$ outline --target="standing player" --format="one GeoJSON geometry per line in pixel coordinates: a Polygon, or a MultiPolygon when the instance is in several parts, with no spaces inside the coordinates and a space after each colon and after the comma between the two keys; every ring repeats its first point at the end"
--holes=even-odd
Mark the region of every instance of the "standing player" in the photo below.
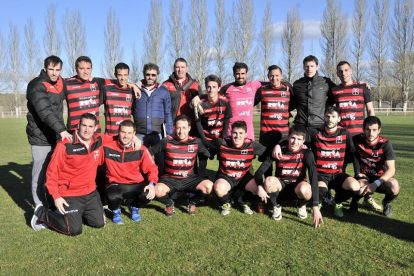
{"type": "Polygon", "coordinates": [[[103,99],[105,106],[105,110],[106,128],[105,133],[112,136],[117,135],[118,131],[119,125],[122,121],[127,119],[131,119],[133,96],[133,91],[131,87],[128,83],[129,73],[129,66],[124,63],[118,63],[115,67],[115,71],[116,83],[109,83],[103,87],[103,99]]]}
{"type": "Polygon", "coordinates": [[[292,199],[297,200],[297,213],[299,218],[303,219],[307,219],[306,204],[311,199],[313,208],[313,221],[315,229],[323,223],[322,216],[318,207],[319,200],[318,185],[315,160],[311,151],[303,148],[303,143],[305,142],[306,134],[305,128],[301,126],[295,125],[290,128],[287,140],[280,145],[283,156],[280,160],[270,158],[270,155],[256,172],[255,177],[258,186],[263,188],[262,184],[263,180],[263,175],[267,168],[271,166],[272,161],[276,161],[276,169],[275,176],[270,176],[266,178],[264,188],[268,195],[273,206],[273,212],[272,219],[279,220],[282,218],[280,201],[279,203],[277,199],[292,199]],[[310,181],[306,183],[306,169],[308,172],[310,181]]]}
{"type": "Polygon", "coordinates": [[[36,78],[29,82],[27,89],[27,109],[28,107],[27,119],[28,123],[26,129],[28,139],[31,146],[33,164],[32,167],[32,180],[31,184],[33,200],[36,207],[42,204],[47,204],[44,187],[46,171],[53,150],[56,144],[59,139],[67,139],[71,140],[72,136],[68,133],[65,127],[63,117],[63,102],[65,95],[65,83],[60,76],[63,62],[59,57],[51,55],[44,60],[44,68],[36,78]]]}
{"type": "Polygon", "coordinates": [[[175,131],[174,136],[169,136],[163,139],[155,146],[150,149],[150,154],[156,154],[163,151],[165,155],[165,169],[164,174],[160,179],[156,187],[156,196],[160,202],[166,205],[166,215],[170,217],[175,215],[174,207],[174,203],[169,194],[176,192],[184,192],[195,193],[195,196],[189,199],[187,212],[191,215],[195,214],[196,204],[205,198],[211,191],[213,186],[212,182],[196,175],[193,170],[195,161],[197,154],[203,154],[208,157],[210,156],[209,152],[204,146],[201,140],[197,138],[189,136],[191,125],[191,119],[187,116],[183,114],[176,117],[174,121],[175,131]]]}
{"type": "MultiPolygon", "coordinates": [[[[368,116],[363,123],[364,133],[353,137],[355,148],[355,160],[354,164],[356,168],[357,177],[361,186],[360,192],[362,196],[376,192],[385,194],[383,202],[383,214],[387,217],[391,217],[393,213],[391,203],[398,196],[400,188],[397,180],[393,177],[395,173],[395,155],[390,141],[380,136],[381,128],[381,121],[376,116],[368,116]]],[[[355,212],[358,210],[358,200],[362,197],[358,195],[353,198],[351,205],[351,210],[355,212]]]]}
{"type": "Polygon", "coordinates": [[[243,212],[252,216],[253,212],[249,206],[249,201],[254,195],[258,195],[262,200],[266,199],[267,195],[263,188],[258,188],[255,180],[249,169],[255,156],[264,154],[266,148],[262,145],[256,142],[246,138],[247,134],[247,124],[243,121],[237,121],[232,123],[231,136],[224,139],[219,138],[206,143],[210,149],[218,152],[219,168],[214,185],[214,189],[222,204],[221,215],[229,215],[231,208],[231,192],[237,189],[246,193],[239,198],[239,202],[243,207],[243,212]]]}
{"type": "MultiPolygon", "coordinates": [[[[281,83],[283,76],[281,67],[274,65],[268,67],[268,75],[269,83],[259,88],[256,93],[255,97],[254,106],[261,102],[261,112],[260,131],[259,142],[267,148],[267,153],[263,156],[267,156],[274,146],[287,136],[289,129],[289,119],[290,115],[289,110],[290,104],[290,100],[292,96],[292,91],[289,85],[281,83]]],[[[272,163],[269,168],[265,173],[265,177],[272,175],[272,163]]]]}
{"type": "Polygon", "coordinates": [[[155,185],[158,181],[158,170],[153,160],[146,147],[142,146],[137,152],[132,148],[132,142],[135,135],[135,124],[130,120],[123,120],[119,126],[118,139],[114,141],[107,143],[103,146],[106,168],[106,175],[108,179],[106,190],[106,195],[108,204],[108,208],[112,211],[114,224],[123,224],[120,206],[123,199],[131,199],[132,201],[128,207],[130,211],[132,221],[136,222],[141,220],[139,209],[153,199],[155,195],[155,185]],[[146,174],[149,183],[144,182],[144,178],[142,174],[146,174]]]}
{"type": "MultiPolygon", "coordinates": [[[[196,123],[199,136],[204,140],[210,141],[214,139],[226,137],[230,118],[232,117],[232,113],[229,102],[227,98],[218,94],[219,88],[221,85],[221,81],[219,77],[215,75],[210,75],[205,78],[205,83],[207,94],[201,95],[200,104],[203,110],[203,114],[196,114],[196,123]]],[[[206,176],[207,157],[200,155],[199,158],[199,162],[198,175],[202,177],[206,176]]]]}

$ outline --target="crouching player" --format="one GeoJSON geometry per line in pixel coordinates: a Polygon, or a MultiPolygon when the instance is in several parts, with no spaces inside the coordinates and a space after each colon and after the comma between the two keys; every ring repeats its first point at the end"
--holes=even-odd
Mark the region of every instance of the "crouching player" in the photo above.
{"type": "Polygon", "coordinates": [[[361,186],[360,195],[354,196],[351,205],[351,211],[358,212],[358,202],[361,197],[375,192],[385,194],[383,202],[383,214],[387,217],[392,217],[392,209],[391,202],[398,196],[400,188],[398,181],[393,177],[395,173],[395,155],[390,141],[380,136],[381,128],[381,123],[380,119],[374,116],[368,116],[363,123],[363,127],[364,133],[353,137],[355,148],[354,166],[356,167],[357,177],[361,186]]]}
{"type": "Polygon", "coordinates": [[[201,140],[197,138],[189,136],[191,125],[191,121],[189,117],[185,115],[178,115],[174,121],[175,130],[173,136],[167,136],[149,150],[151,154],[156,154],[163,151],[165,155],[165,166],[164,173],[156,187],[155,194],[159,201],[166,205],[166,215],[170,217],[175,215],[174,207],[174,203],[169,194],[176,192],[184,192],[195,193],[195,196],[189,199],[187,212],[191,215],[195,214],[196,204],[205,198],[212,191],[213,183],[209,180],[207,180],[194,174],[194,165],[197,154],[199,153],[209,157],[210,154],[203,144],[201,140]]]}
{"type": "Polygon", "coordinates": [[[118,139],[104,145],[104,154],[106,166],[106,174],[108,181],[106,189],[106,193],[108,208],[112,211],[114,224],[123,224],[120,206],[123,199],[130,199],[132,200],[128,207],[130,212],[132,221],[137,222],[141,220],[139,209],[151,201],[155,196],[155,185],[158,181],[158,169],[147,149],[144,145],[137,151],[133,149],[132,142],[135,136],[135,124],[130,120],[125,120],[120,123],[118,133],[118,139]],[[147,175],[149,184],[144,182],[144,178],[141,172],[147,175]]]}
{"type": "Polygon", "coordinates": [[[249,171],[252,161],[256,155],[263,155],[266,149],[263,145],[246,138],[247,134],[247,126],[245,121],[235,121],[232,125],[231,136],[221,140],[221,138],[206,142],[208,148],[218,152],[219,168],[214,185],[214,191],[219,198],[222,204],[221,215],[229,215],[231,208],[231,191],[238,189],[245,192],[243,196],[239,198],[239,202],[243,207],[243,212],[250,215],[254,213],[249,206],[249,200],[256,194],[263,200],[268,196],[264,190],[258,190],[254,177],[249,171]]]}
{"type": "Polygon", "coordinates": [[[255,173],[255,177],[259,190],[264,188],[269,197],[270,201],[273,206],[273,212],[272,219],[279,220],[282,218],[280,200],[297,200],[297,214],[300,219],[307,219],[306,204],[311,199],[313,208],[313,221],[315,229],[323,223],[323,219],[318,207],[319,202],[318,183],[316,171],[316,166],[313,154],[310,150],[302,148],[306,137],[306,131],[303,126],[295,125],[289,129],[287,141],[282,142],[280,146],[283,157],[279,160],[268,157],[255,173]],[[273,160],[276,162],[276,171],[275,176],[270,176],[266,178],[265,183],[263,188],[263,175],[271,165],[273,160]],[[310,181],[306,183],[306,171],[307,169],[310,181]]]}

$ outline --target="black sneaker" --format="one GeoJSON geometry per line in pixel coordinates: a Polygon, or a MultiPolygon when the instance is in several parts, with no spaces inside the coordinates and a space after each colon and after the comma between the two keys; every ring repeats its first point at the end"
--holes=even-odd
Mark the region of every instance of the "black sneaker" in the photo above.
{"type": "Polygon", "coordinates": [[[351,214],[355,214],[358,213],[358,209],[359,205],[357,201],[351,201],[350,208],[349,206],[349,211],[351,214]]]}
{"type": "Polygon", "coordinates": [[[175,205],[169,205],[171,206],[166,206],[165,213],[166,211],[166,216],[171,217],[175,215],[174,206],[175,205]]]}
{"type": "Polygon", "coordinates": [[[194,204],[188,204],[187,209],[187,213],[190,215],[195,215],[196,205],[194,204]]]}
{"type": "Polygon", "coordinates": [[[393,213],[393,212],[392,208],[391,203],[385,203],[385,205],[383,200],[382,204],[383,202],[383,212],[384,216],[389,217],[391,217],[393,213]]]}

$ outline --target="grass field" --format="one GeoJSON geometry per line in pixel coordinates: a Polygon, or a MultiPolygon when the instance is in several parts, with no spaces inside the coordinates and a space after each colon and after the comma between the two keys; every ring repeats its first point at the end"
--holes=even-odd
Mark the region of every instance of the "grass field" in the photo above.
{"type": "MultiPolygon", "coordinates": [[[[296,217],[296,209],[291,205],[283,208],[283,220],[276,222],[269,218],[271,206],[267,206],[266,214],[245,215],[236,207],[227,218],[220,215],[218,209],[218,201],[212,196],[207,205],[198,207],[196,216],[190,216],[185,213],[184,199],[177,200],[176,216],[167,219],[159,202],[152,202],[141,212],[143,220],[134,224],[124,211],[125,225],[118,226],[109,221],[105,229],[95,229],[85,226],[83,235],[75,237],[69,237],[47,230],[35,233],[30,226],[30,219],[33,213],[33,208],[30,190],[31,172],[31,152],[25,133],[26,119],[0,119],[0,275],[197,275],[414,275],[414,212],[413,208],[414,188],[412,177],[414,169],[414,116],[381,116],[383,123],[383,136],[391,140],[396,152],[396,176],[401,186],[401,194],[393,204],[394,214],[393,218],[386,218],[379,213],[362,210],[356,215],[345,214],[341,219],[334,217],[332,207],[326,206],[322,208],[325,224],[319,229],[313,230],[311,214],[306,221],[296,217]]],[[[217,170],[217,163],[210,162],[208,168],[211,179],[217,170]]],[[[374,194],[376,201],[381,203],[382,195],[374,194]]]]}

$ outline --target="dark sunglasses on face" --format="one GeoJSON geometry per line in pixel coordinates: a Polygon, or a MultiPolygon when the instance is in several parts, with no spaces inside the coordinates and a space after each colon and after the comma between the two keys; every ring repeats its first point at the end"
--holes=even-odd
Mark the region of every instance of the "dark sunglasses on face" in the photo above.
{"type": "Polygon", "coordinates": [[[154,74],[147,74],[149,73],[145,74],[145,76],[150,77],[148,76],[155,77],[158,75],[154,74]]]}

